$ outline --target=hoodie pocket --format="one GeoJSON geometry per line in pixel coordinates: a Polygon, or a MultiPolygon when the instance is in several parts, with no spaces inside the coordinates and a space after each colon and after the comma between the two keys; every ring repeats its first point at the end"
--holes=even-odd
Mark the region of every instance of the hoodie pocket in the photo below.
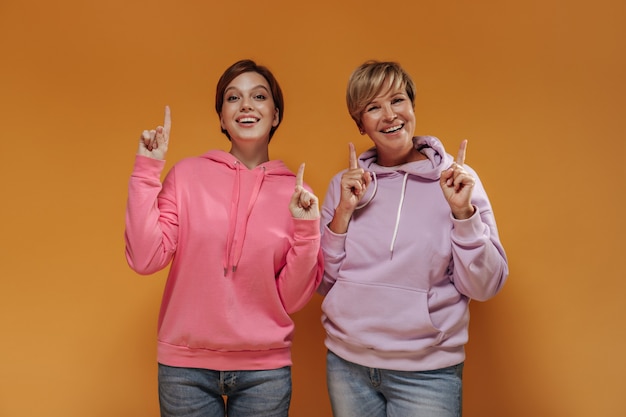
{"type": "Polygon", "coordinates": [[[322,306],[324,327],[330,336],[356,346],[390,352],[420,350],[439,344],[446,335],[434,326],[430,316],[428,302],[428,293],[422,290],[391,286],[367,284],[338,280],[324,299],[322,306]]]}

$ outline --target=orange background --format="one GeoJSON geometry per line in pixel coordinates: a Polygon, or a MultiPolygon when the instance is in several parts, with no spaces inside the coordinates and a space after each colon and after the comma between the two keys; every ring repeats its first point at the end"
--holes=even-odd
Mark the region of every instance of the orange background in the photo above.
{"type": "MultiPolygon", "coordinates": [[[[158,416],[155,352],[156,318],[166,271],[145,278],[130,271],[124,258],[123,225],[127,186],[140,131],[161,123],[164,105],[172,106],[173,126],[168,165],[211,148],[229,148],[213,109],[215,84],[222,71],[236,60],[249,57],[272,68],[286,95],[285,121],[271,143],[271,157],[284,160],[293,170],[306,161],[305,179],[322,199],[331,176],[346,165],[349,140],[362,152],[370,143],[358,133],[345,108],[344,89],[353,67],[370,58],[398,60],[413,76],[418,86],[416,109],[419,134],[436,134],[453,153],[463,138],[469,138],[467,162],[479,172],[492,200],[502,239],[509,256],[511,276],[501,295],[486,303],[473,303],[464,397],[465,417],[626,416],[624,397],[626,290],[624,206],[626,138],[626,3],[622,0],[431,1],[323,0],[308,3],[286,0],[219,2],[202,0],[0,1],[0,122],[2,193],[0,247],[0,417],[158,416]]],[[[293,417],[330,416],[325,383],[323,333],[320,323],[320,296],[295,316],[293,417]]]]}

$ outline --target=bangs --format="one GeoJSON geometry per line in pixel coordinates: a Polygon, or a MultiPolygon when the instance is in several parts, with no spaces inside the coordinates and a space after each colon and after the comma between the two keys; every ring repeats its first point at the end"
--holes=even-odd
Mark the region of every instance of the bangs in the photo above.
{"type": "Polygon", "coordinates": [[[414,98],[413,87],[410,79],[407,75],[397,64],[391,63],[376,63],[376,65],[365,65],[358,69],[353,73],[348,86],[347,97],[348,110],[353,119],[358,123],[363,112],[369,103],[373,101],[375,97],[382,95],[392,90],[397,91],[402,91],[407,93],[412,102],[414,98]]]}

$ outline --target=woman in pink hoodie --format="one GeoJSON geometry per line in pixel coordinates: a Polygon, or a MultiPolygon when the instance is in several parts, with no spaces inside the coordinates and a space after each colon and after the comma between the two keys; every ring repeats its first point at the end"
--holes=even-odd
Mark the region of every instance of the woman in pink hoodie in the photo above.
{"type": "Polygon", "coordinates": [[[229,152],[215,150],[177,162],[161,183],[160,179],[169,143],[171,126],[170,109],[166,106],[164,125],[142,133],[129,186],[125,234],[127,262],[139,274],[151,274],[170,265],[158,321],[159,398],[162,416],[256,416],[287,416],[291,397],[291,346],[295,326],[290,316],[309,301],[322,279],[323,261],[321,256],[318,199],[303,182],[304,164],[296,176],[279,160],[270,160],[268,146],[284,115],[283,95],[277,81],[268,69],[249,60],[241,60],[227,69],[216,86],[216,107],[222,130],[232,144],[229,152]]]}
{"type": "Polygon", "coordinates": [[[415,86],[409,75],[395,62],[365,62],[353,72],[348,84],[347,97],[348,109],[361,134],[367,134],[374,146],[358,157],[350,145],[349,168],[337,174],[331,181],[322,209],[322,247],[325,258],[325,277],[318,291],[325,296],[323,304],[323,324],[326,332],[328,388],[335,417],[404,417],[408,416],[457,417],[461,415],[462,372],[468,333],[470,299],[485,301],[501,290],[508,274],[507,260],[498,236],[494,215],[486,193],[475,171],[464,163],[466,142],[462,143],[456,159],[446,152],[441,142],[433,136],[415,136],[415,86]]]}

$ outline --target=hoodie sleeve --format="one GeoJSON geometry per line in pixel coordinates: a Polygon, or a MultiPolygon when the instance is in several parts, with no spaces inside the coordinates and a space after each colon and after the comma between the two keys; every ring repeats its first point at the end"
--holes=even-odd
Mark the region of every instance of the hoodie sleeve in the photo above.
{"type": "Polygon", "coordinates": [[[498,293],[502,287],[508,275],[508,264],[506,255],[499,239],[496,223],[488,197],[476,173],[472,171],[476,181],[472,199],[476,212],[471,218],[463,220],[452,219],[453,225],[452,236],[452,260],[453,267],[452,278],[455,286],[462,294],[479,301],[485,301],[498,293]]]}
{"type": "Polygon", "coordinates": [[[174,188],[174,169],[169,173],[162,187],[160,180],[160,176],[166,161],[159,160],[137,155],[129,183],[128,197],[125,221],[125,253],[128,264],[136,272],[142,274],[151,274],[160,270],[169,264],[175,252],[178,232],[178,218],[176,208],[174,188]]]}
{"type": "Polygon", "coordinates": [[[320,219],[312,220],[294,219],[294,233],[292,246],[287,255],[286,264],[281,271],[277,280],[278,292],[287,313],[291,314],[303,308],[312,297],[320,283],[323,273],[323,259],[320,247],[320,219]]]}
{"type": "Polygon", "coordinates": [[[331,231],[328,226],[334,215],[335,208],[338,202],[337,200],[339,196],[338,190],[341,173],[334,177],[330,183],[322,206],[321,217],[321,226],[322,230],[321,243],[322,252],[324,257],[324,274],[322,282],[318,289],[318,293],[325,296],[330,290],[335,282],[344,259],[345,259],[345,243],[347,234],[337,234],[331,231]]]}

